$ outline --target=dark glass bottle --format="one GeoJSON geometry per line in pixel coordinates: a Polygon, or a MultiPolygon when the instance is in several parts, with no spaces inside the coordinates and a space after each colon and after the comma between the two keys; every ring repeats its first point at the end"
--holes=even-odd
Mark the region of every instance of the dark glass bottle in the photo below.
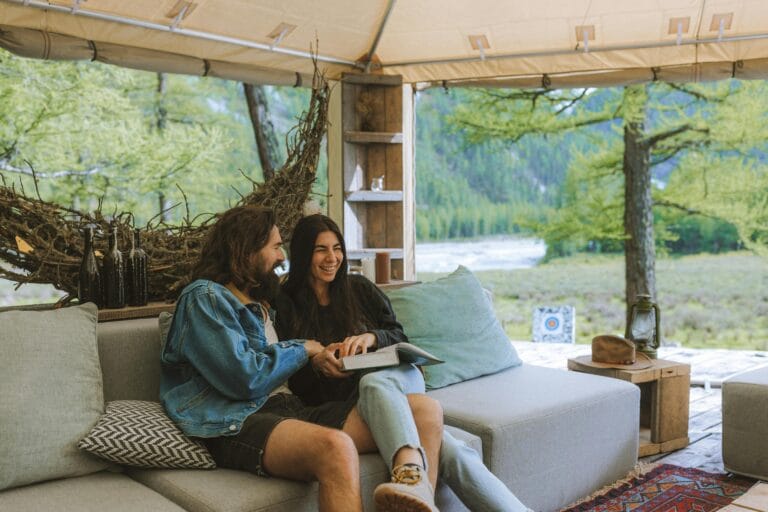
{"type": "Polygon", "coordinates": [[[105,297],[105,306],[108,308],[121,308],[125,306],[125,267],[122,253],[118,250],[117,243],[118,231],[117,226],[113,224],[110,230],[109,241],[109,249],[104,257],[103,270],[105,297]]]}
{"type": "Polygon", "coordinates": [[[140,233],[138,229],[134,231],[131,248],[126,259],[126,296],[128,305],[133,306],[142,306],[148,304],[148,257],[145,251],[141,248],[140,233]]]}
{"type": "Polygon", "coordinates": [[[79,271],[78,296],[80,303],[93,302],[99,307],[103,307],[102,282],[99,266],[93,248],[93,228],[89,227],[84,230],[84,236],[85,240],[83,256],[79,271]]]}

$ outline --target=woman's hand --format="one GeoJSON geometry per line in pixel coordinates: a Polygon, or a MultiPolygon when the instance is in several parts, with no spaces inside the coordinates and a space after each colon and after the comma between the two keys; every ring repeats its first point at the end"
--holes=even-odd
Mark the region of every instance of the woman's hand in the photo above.
{"type": "Polygon", "coordinates": [[[377,338],[373,333],[367,332],[359,335],[349,336],[339,343],[339,358],[360,353],[366,353],[368,349],[376,347],[377,343],[377,338]]]}
{"type": "Polygon", "coordinates": [[[329,378],[347,378],[353,374],[350,372],[342,372],[340,356],[337,357],[336,353],[340,350],[341,343],[333,343],[324,348],[323,350],[312,357],[310,361],[314,371],[319,374],[329,378]]]}

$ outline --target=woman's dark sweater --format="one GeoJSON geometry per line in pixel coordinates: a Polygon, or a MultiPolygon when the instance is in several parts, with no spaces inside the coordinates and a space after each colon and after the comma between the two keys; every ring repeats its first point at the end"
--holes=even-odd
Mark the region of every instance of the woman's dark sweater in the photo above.
{"type": "MultiPolygon", "coordinates": [[[[380,348],[408,340],[395,316],[389,300],[384,293],[366,278],[359,275],[348,275],[353,300],[364,314],[365,332],[371,332],[376,336],[378,349],[380,348]]],[[[307,405],[316,405],[333,400],[346,400],[356,394],[359,374],[355,374],[348,378],[329,378],[315,373],[310,361],[289,379],[289,388],[307,405]]],[[[277,309],[276,326],[280,339],[291,339],[297,337],[293,327],[297,318],[302,318],[301,313],[286,294],[281,294],[275,304],[277,309]]],[[[310,335],[326,346],[331,343],[338,342],[355,333],[344,333],[344,327],[335,322],[331,313],[333,305],[318,307],[319,333],[310,335]]]]}

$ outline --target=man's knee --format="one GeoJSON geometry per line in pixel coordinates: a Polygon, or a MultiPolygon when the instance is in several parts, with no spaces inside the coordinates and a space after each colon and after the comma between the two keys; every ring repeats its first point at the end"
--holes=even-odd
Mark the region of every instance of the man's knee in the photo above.
{"type": "Polygon", "coordinates": [[[313,452],[313,457],[315,461],[314,467],[320,472],[326,471],[343,472],[356,471],[359,463],[357,449],[351,437],[342,431],[333,429],[323,429],[314,436],[313,443],[316,448],[313,452]]]}

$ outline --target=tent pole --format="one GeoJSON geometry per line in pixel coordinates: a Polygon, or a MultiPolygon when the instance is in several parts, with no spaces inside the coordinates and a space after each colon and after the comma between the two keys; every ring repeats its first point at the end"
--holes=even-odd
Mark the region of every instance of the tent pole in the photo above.
{"type": "Polygon", "coordinates": [[[367,54],[364,72],[369,74],[373,58],[379,43],[387,22],[395,4],[395,0],[388,0],[388,5],[381,22],[379,25],[376,35],[370,49],[367,54]]]}

